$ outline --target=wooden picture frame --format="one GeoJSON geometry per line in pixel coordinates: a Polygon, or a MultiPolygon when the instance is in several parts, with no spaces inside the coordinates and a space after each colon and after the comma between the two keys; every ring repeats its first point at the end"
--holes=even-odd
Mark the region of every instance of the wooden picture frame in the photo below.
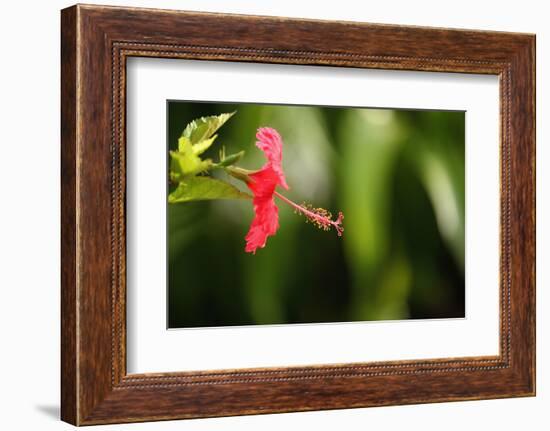
{"type": "Polygon", "coordinates": [[[535,395],[535,35],[480,31],[458,30],[159,10],[79,5],[62,10],[61,37],[62,177],[61,420],[80,425],[283,412],[527,396],[535,395]],[[350,67],[399,70],[455,72],[498,75],[500,84],[501,193],[500,198],[500,354],[496,356],[239,370],[142,374],[126,374],[125,193],[125,63],[132,56],[350,67]]]}

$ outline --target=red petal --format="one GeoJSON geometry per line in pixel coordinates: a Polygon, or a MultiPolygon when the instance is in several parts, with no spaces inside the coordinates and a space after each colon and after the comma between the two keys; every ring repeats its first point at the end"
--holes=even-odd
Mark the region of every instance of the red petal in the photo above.
{"type": "Polygon", "coordinates": [[[259,201],[255,201],[254,205],[255,217],[245,238],[246,242],[245,251],[255,253],[257,248],[262,248],[265,246],[268,236],[273,236],[279,228],[278,219],[278,209],[274,202],[273,198],[259,201]]]}
{"type": "Polygon", "coordinates": [[[274,129],[268,127],[258,128],[256,136],[258,140],[256,143],[257,147],[263,151],[268,161],[268,163],[263,167],[271,166],[278,176],[278,184],[287,189],[289,188],[286,182],[285,176],[282,167],[282,140],[278,132],[274,129]]]}
{"type": "Polygon", "coordinates": [[[252,222],[249,230],[245,238],[247,243],[244,251],[255,253],[257,248],[262,248],[265,246],[268,236],[273,236],[279,228],[278,217],[278,209],[273,198],[273,194],[278,183],[279,183],[280,177],[270,165],[249,176],[252,180],[248,185],[254,195],[253,202],[255,216],[252,222]]]}

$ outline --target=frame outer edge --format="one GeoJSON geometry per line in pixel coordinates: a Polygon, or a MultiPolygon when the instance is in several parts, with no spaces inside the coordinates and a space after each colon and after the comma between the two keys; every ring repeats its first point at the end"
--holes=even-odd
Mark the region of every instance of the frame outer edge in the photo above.
{"type": "Polygon", "coordinates": [[[532,165],[533,191],[532,200],[533,204],[532,215],[532,220],[534,228],[533,234],[534,238],[533,251],[533,262],[532,275],[533,279],[532,298],[533,315],[531,320],[532,330],[531,338],[533,343],[532,360],[532,366],[531,375],[533,384],[531,392],[532,396],[536,396],[537,389],[537,385],[536,381],[537,377],[536,370],[537,366],[536,361],[536,283],[536,268],[537,264],[536,255],[536,243],[537,239],[536,234],[536,166],[536,84],[536,35],[533,35],[530,45],[530,57],[532,61],[532,74],[531,79],[533,84],[531,100],[532,108],[532,123],[533,121],[532,132],[533,152],[531,164],[532,165]]]}
{"type": "Polygon", "coordinates": [[[512,337],[511,362],[514,373],[514,381],[521,396],[536,396],[536,334],[535,322],[536,318],[535,293],[536,214],[535,209],[536,189],[535,166],[535,50],[535,36],[526,36],[511,58],[511,118],[510,122],[511,156],[511,167],[510,179],[512,191],[511,202],[511,263],[510,274],[512,294],[512,337]]]}
{"type": "Polygon", "coordinates": [[[77,135],[78,65],[78,6],[72,6],[61,11],[61,167],[61,326],[61,395],[60,412],[61,420],[77,426],[79,422],[78,393],[78,375],[77,278],[77,207],[78,203],[77,176],[77,135]]]}
{"type": "Polygon", "coordinates": [[[531,148],[531,157],[529,161],[530,167],[529,177],[532,183],[532,189],[529,198],[531,206],[531,216],[530,220],[532,228],[531,234],[532,238],[532,243],[530,247],[531,256],[530,257],[531,266],[530,271],[532,279],[529,288],[530,310],[529,327],[530,347],[529,352],[530,356],[529,365],[529,396],[536,396],[536,311],[536,203],[536,34],[528,38],[527,59],[527,63],[529,67],[529,73],[526,79],[530,91],[527,102],[530,106],[531,112],[530,122],[527,126],[529,131],[529,141],[531,148]]]}

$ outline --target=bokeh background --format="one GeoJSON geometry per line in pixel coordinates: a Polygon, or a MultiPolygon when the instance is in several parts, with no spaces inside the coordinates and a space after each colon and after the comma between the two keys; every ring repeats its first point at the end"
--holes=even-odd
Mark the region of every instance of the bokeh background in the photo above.
{"type": "MultiPolygon", "coordinates": [[[[317,229],[279,200],[280,229],[255,256],[244,252],[244,238],[253,217],[252,201],[209,201],[168,205],[168,328],[192,327],[465,317],[464,259],[465,237],[465,112],[347,108],[168,101],[168,147],[173,150],[186,124],[198,117],[238,111],[220,130],[218,139],[205,155],[216,160],[222,144],[228,154],[243,150],[247,153],[238,166],[258,170],[265,162],[262,152],[255,147],[255,132],[258,127],[269,126],[278,130],[284,141],[283,166],[290,189],[282,194],[299,203],[304,201],[336,213],[341,210],[345,215],[343,237],[317,229]]],[[[234,184],[246,191],[246,186],[232,179],[234,184]]]]}

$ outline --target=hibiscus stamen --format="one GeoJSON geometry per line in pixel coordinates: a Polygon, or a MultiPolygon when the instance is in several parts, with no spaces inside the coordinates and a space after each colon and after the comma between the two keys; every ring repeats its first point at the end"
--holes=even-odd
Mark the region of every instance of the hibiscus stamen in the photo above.
{"type": "Polygon", "coordinates": [[[342,225],[344,217],[343,213],[339,212],[336,220],[332,220],[332,214],[324,208],[317,208],[305,203],[299,205],[279,193],[275,191],[274,193],[279,199],[293,207],[296,213],[305,216],[307,221],[309,221],[319,228],[326,231],[330,230],[333,226],[337,232],[338,236],[342,236],[344,229],[342,225]]]}

